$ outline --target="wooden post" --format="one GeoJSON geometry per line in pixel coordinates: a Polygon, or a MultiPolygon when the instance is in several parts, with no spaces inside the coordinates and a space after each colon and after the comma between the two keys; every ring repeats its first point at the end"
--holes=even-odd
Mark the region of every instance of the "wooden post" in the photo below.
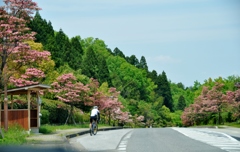
{"type": "Polygon", "coordinates": [[[36,95],[37,99],[37,126],[39,129],[40,125],[40,116],[39,118],[40,110],[40,105],[41,107],[39,100],[40,100],[39,91],[37,91],[37,97],[36,95]]]}
{"type": "Polygon", "coordinates": [[[1,121],[2,123],[1,117],[2,105],[2,101],[0,99],[0,130],[1,128],[1,121]]]}
{"type": "Polygon", "coordinates": [[[8,84],[4,83],[4,125],[5,131],[8,131],[8,102],[7,89],[7,85],[8,84]]]}
{"type": "Polygon", "coordinates": [[[11,109],[13,109],[13,95],[11,95],[11,109]]]}
{"type": "Polygon", "coordinates": [[[30,116],[31,118],[30,111],[31,113],[30,109],[31,111],[30,104],[30,90],[28,90],[27,93],[28,109],[28,122],[29,134],[31,130],[30,124],[30,122],[31,124],[30,119],[31,121],[30,116]]]}

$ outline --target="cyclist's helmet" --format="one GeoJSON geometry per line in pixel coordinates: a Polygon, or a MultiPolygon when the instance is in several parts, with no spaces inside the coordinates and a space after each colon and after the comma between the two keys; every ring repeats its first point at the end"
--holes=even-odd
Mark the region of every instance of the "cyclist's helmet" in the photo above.
{"type": "Polygon", "coordinates": [[[95,106],[92,108],[97,109],[98,109],[98,106],[95,106]]]}

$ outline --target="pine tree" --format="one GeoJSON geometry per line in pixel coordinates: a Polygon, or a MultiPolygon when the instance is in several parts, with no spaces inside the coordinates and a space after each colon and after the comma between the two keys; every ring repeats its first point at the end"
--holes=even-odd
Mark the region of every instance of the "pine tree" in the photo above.
{"type": "Polygon", "coordinates": [[[28,25],[32,31],[36,32],[37,34],[35,36],[36,40],[34,41],[42,43],[43,45],[47,44],[47,42],[49,38],[54,36],[54,32],[53,28],[51,24],[51,22],[47,22],[44,18],[43,20],[39,12],[36,12],[35,17],[34,15],[33,21],[32,19],[28,25]]]}
{"type": "Polygon", "coordinates": [[[119,56],[125,59],[126,59],[126,58],[122,51],[120,50],[116,47],[113,51],[113,53],[115,56],[119,56]]]}
{"type": "Polygon", "coordinates": [[[78,36],[74,37],[71,40],[71,51],[69,55],[69,57],[67,61],[69,65],[72,69],[76,70],[80,69],[81,64],[82,60],[83,51],[82,47],[80,43],[80,37],[78,36]]]}
{"type": "Polygon", "coordinates": [[[83,74],[91,78],[97,79],[98,77],[98,70],[99,70],[97,65],[98,63],[96,55],[92,47],[89,47],[86,51],[85,56],[83,58],[82,65],[81,63],[82,74],[83,74]]]}
{"type": "Polygon", "coordinates": [[[157,84],[158,76],[157,72],[154,70],[152,72],[148,72],[148,73],[147,77],[152,79],[152,81],[156,84],[157,84]]]}
{"type": "Polygon", "coordinates": [[[138,68],[145,69],[148,73],[148,68],[146,60],[144,56],[142,56],[140,60],[140,62],[138,66],[138,68]]]}
{"type": "Polygon", "coordinates": [[[68,38],[62,30],[61,28],[58,33],[57,31],[57,33],[55,39],[55,44],[57,47],[56,53],[55,51],[54,53],[54,57],[53,57],[56,64],[56,66],[57,68],[63,65],[68,62],[71,58],[70,59],[71,49],[71,45],[68,38]]]}
{"type": "Polygon", "coordinates": [[[100,84],[105,83],[103,82],[107,82],[109,86],[113,86],[112,85],[109,72],[108,67],[106,61],[104,57],[100,55],[97,56],[98,64],[97,63],[98,67],[99,70],[98,73],[98,78],[97,78],[100,84]]]}
{"type": "Polygon", "coordinates": [[[170,109],[170,111],[173,111],[173,101],[171,91],[170,85],[167,79],[166,73],[163,71],[161,75],[158,76],[157,84],[158,86],[156,90],[156,92],[158,95],[163,97],[164,98],[164,102],[163,105],[164,105],[170,109]]]}
{"type": "Polygon", "coordinates": [[[186,103],[185,98],[181,95],[178,100],[177,109],[178,110],[182,110],[183,111],[186,106],[186,103]]]}
{"type": "Polygon", "coordinates": [[[139,65],[139,61],[136,57],[135,55],[131,55],[130,57],[126,57],[126,61],[131,64],[137,67],[139,65]]]}

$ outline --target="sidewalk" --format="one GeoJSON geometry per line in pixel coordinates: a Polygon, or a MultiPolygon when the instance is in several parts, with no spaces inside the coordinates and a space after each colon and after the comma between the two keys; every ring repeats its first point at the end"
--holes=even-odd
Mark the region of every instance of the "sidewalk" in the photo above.
{"type": "MultiPolygon", "coordinates": [[[[51,148],[56,149],[61,149],[61,151],[75,151],[73,152],[78,151],[80,150],[73,149],[75,148],[69,144],[68,139],[72,138],[86,134],[89,134],[89,129],[87,128],[78,128],[80,129],[75,128],[77,129],[58,130],[57,129],[56,133],[50,134],[35,134],[28,137],[27,138],[27,142],[24,146],[28,147],[40,148],[40,149],[44,148],[49,149],[51,148]]],[[[122,129],[122,127],[108,127],[106,128],[99,128],[98,131],[104,131],[118,129],[122,129]]],[[[45,149],[44,152],[46,152],[45,149]]],[[[53,151],[54,150],[50,151],[53,152],[53,151]]]]}

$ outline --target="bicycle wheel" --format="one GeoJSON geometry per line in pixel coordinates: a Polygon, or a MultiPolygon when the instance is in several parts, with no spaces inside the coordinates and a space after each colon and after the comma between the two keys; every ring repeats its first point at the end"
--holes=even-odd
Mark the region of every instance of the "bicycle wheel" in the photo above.
{"type": "Polygon", "coordinates": [[[98,126],[95,122],[93,125],[93,134],[96,135],[98,130],[98,126]]]}
{"type": "Polygon", "coordinates": [[[89,131],[90,131],[90,136],[92,136],[92,125],[89,131]]]}
{"type": "Polygon", "coordinates": [[[94,129],[94,125],[93,122],[90,128],[90,133],[91,137],[92,135],[94,131],[93,127],[94,129]]]}

